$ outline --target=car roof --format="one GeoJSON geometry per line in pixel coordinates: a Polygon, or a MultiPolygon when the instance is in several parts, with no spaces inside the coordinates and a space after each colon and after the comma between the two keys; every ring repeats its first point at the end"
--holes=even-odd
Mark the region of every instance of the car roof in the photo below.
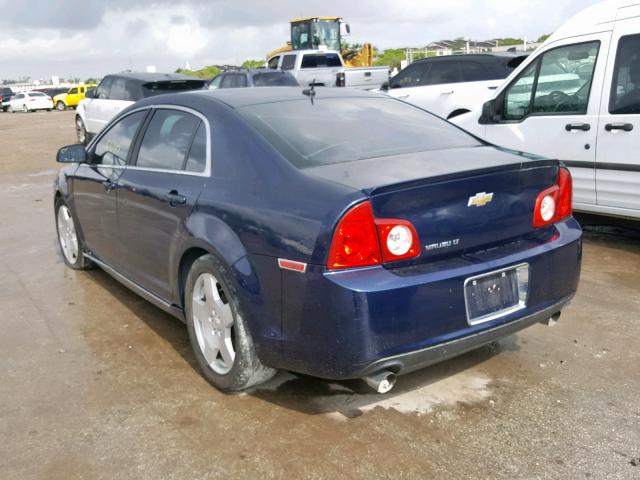
{"type": "MultiPolygon", "coordinates": [[[[490,53],[481,53],[477,54],[461,54],[432,57],[422,59],[414,61],[413,63],[421,63],[440,62],[466,60],[471,60],[489,63],[494,62],[499,59],[509,58],[512,56],[521,56],[516,54],[510,55],[503,55],[505,54],[498,55],[490,53]]],[[[521,52],[521,55],[526,55],[526,52],[521,52]]]]}
{"type": "Polygon", "coordinates": [[[219,75],[233,73],[246,73],[252,76],[257,74],[268,73],[288,74],[290,73],[279,69],[259,68],[239,68],[237,69],[231,69],[220,73],[219,75]]]}
{"type": "Polygon", "coordinates": [[[142,83],[166,81],[179,80],[199,80],[203,82],[207,80],[196,77],[187,75],[172,73],[160,73],[138,72],[140,73],[132,72],[112,74],[108,75],[108,76],[128,79],[138,81],[142,83]]]}
{"type": "MultiPolygon", "coordinates": [[[[241,88],[233,89],[199,90],[182,92],[175,95],[174,101],[187,96],[214,101],[219,101],[233,108],[239,108],[251,105],[289,101],[305,100],[309,101],[309,96],[304,96],[302,87],[280,87],[241,88]]],[[[378,98],[389,99],[386,95],[368,92],[362,90],[352,89],[317,87],[314,101],[331,98],[378,98]]]]}

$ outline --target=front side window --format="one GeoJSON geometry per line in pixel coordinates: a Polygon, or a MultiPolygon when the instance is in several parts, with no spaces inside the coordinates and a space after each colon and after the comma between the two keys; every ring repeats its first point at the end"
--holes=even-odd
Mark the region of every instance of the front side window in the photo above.
{"type": "Polygon", "coordinates": [[[276,69],[278,68],[279,56],[275,56],[268,61],[268,68],[272,69],[276,69]]]}
{"type": "Polygon", "coordinates": [[[623,37],[619,40],[610,99],[609,110],[610,114],[640,114],[640,35],[634,35],[623,37]]]}
{"type": "Polygon", "coordinates": [[[69,95],[77,94],[78,92],[78,88],[74,87],[75,88],[71,88],[68,92],[69,95]]]}
{"type": "Polygon", "coordinates": [[[239,88],[247,87],[248,86],[246,74],[236,74],[235,77],[234,87],[239,88]]]}
{"type": "MultiPolygon", "coordinates": [[[[297,56],[295,55],[286,55],[283,57],[282,66],[282,70],[290,70],[294,69],[297,56]]],[[[277,69],[277,63],[276,65],[275,69],[276,67],[277,69]]]]}
{"type": "Polygon", "coordinates": [[[495,78],[495,75],[493,75],[489,68],[477,62],[465,61],[461,62],[462,72],[462,81],[467,82],[483,81],[488,80],[495,78]]]}
{"type": "Polygon", "coordinates": [[[154,114],[144,134],[138,155],[136,166],[166,170],[183,170],[188,151],[200,120],[193,115],[185,112],[167,109],[159,109],[154,114]]]}
{"type": "Polygon", "coordinates": [[[112,77],[105,77],[97,88],[95,98],[102,99],[108,99],[111,88],[111,86],[113,79],[112,77]]]}
{"type": "Polygon", "coordinates": [[[219,75],[213,78],[208,87],[209,90],[214,90],[220,88],[220,85],[223,78],[223,75],[219,75]]]}
{"type": "Polygon", "coordinates": [[[112,126],[102,138],[98,141],[95,147],[92,159],[93,164],[113,166],[121,166],[126,165],[129,154],[131,150],[132,142],[146,115],[147,111],[139,111],[125,117],[112,126]]]}
{"type": "Polygon", "coordinates": [[[263,72],[261,73],[254,74],[253,79],[253,83],[255,87],[272,86],[298,86],[298,83],[293,76],[287,73],[279,72],[263,72]]]}
{"type": "Polygon", "coordinates": [[[599,41],[561,47],[548,51],[530,65],[506,91],[504,113],[504,118],[508,120],[520,120],[530,114],[546,114],[557,113],[586,114],[594,71],[599,49],[599,41]]]}
{"type": "Polygon", "coordinates": [[[225,74],[224,77],[221,82],[220,88],[233,88],[234,84],[234,79],[235,75],[233,74],[225,74]]]}
{"type": "Polygon", "coordinates": [[[421,85],[423,80],[427,76],[432,63],[422,62],[420,63],[415,63],[410,65],[398,73],[390,82],[390,88],[402,88],[415,87],[421,85]]]}

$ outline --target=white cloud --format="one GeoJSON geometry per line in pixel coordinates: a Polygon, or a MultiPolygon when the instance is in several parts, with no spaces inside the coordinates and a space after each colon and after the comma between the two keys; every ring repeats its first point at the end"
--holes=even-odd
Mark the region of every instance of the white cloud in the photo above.
{"type": "Polygon", "coordinates": [[[289,35],[288,20],[299,16],[335,14],[343,15],[352,27],[351,41],[370,42],[382,48],[424,45],[430,41],[463,36],[474,39],[513,36],[534,39],[557,28],[570,16],[597,0],[450,0],[443,2],[420,0],[339,1],[325,0],[321,5],[312,0],[283,0],[276,2],[257,0],[241,3],[222,0],[175,0],[131,1],[71,0],[43,3],[37,15],[27,16],[34,11],[33,5],[25,10],[14,2],[6,7],[7,0],[0,0],[0,11],[11,13],[0,18],[0,75],[5,78],[29,75],[35,78],[45,78],[51,75],[96,76],[129,68],[142,69],[147,65],[156,65],[159,71],[171,71],[189,61],[193,67],[217,63],[237,63],[249,58],[264,58],[267,52],[284,44],[289,35]],[[73,22],[58,18],[56,11],[70,12],[82,7],[84,15],[75,16],[73,22]]]}

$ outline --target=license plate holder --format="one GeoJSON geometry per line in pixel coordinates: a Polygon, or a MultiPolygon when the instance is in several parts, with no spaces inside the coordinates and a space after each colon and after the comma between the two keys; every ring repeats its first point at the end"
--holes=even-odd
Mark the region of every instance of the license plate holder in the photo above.
{"type": "Polygon", "coordinates": [[[468,324],[473,325],[490,321],[513,313],[526,307],[529,278],[529,264],[523,264],[471,277],[465,280],[464,288],[465,302],[468,324]]]}

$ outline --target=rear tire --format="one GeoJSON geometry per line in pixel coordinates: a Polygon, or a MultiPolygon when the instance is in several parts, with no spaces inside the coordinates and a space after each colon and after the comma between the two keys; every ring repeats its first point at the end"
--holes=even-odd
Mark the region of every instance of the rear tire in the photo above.
{"type": "Polygon", "coordinates": [[[8,112],[11,113],[15,113],[15,112],[12,106],[9,106],[7,109],[8,112]]]}
{"type": "Polygon", "coordinates": [[[237,298],[237,291],[234,284],[231,280],[228,268],[212,255],[206,255],[197,259],[193,264],[186,279],[184,299],[186,322],[189,335],[194,354],[205,379],[214,386],[224,392],[240,391],[269,380],[277,371],[263,365],[257,357],[253,341],[245,321],[243,313],[237,298]]]}
{"type": "Polygon", "coordinates": [[[58,111],[62,111],[66,110],[66,106],[63,101],[58,101],[56,104],[56,108],[58,111]]]}
{"type": "Polygon", "coordinates": [[[76,131],[78,143],[80,143],[86,146],[89,142],[87,133],[86,128],[83,121],[81,117],[77,116],[76,119],[76,131]]]}
{"type": "Polygon", "coordinates": [[[93,263],[84,256],[84,250],[82,242],[77,233],[76,222],[73,214],[70,209],[62,199],[58,198],[55,203],[55,218],[58,241],[65,264],[69,267],[75,270],[86,270],[93,267],[93,263]]]}

